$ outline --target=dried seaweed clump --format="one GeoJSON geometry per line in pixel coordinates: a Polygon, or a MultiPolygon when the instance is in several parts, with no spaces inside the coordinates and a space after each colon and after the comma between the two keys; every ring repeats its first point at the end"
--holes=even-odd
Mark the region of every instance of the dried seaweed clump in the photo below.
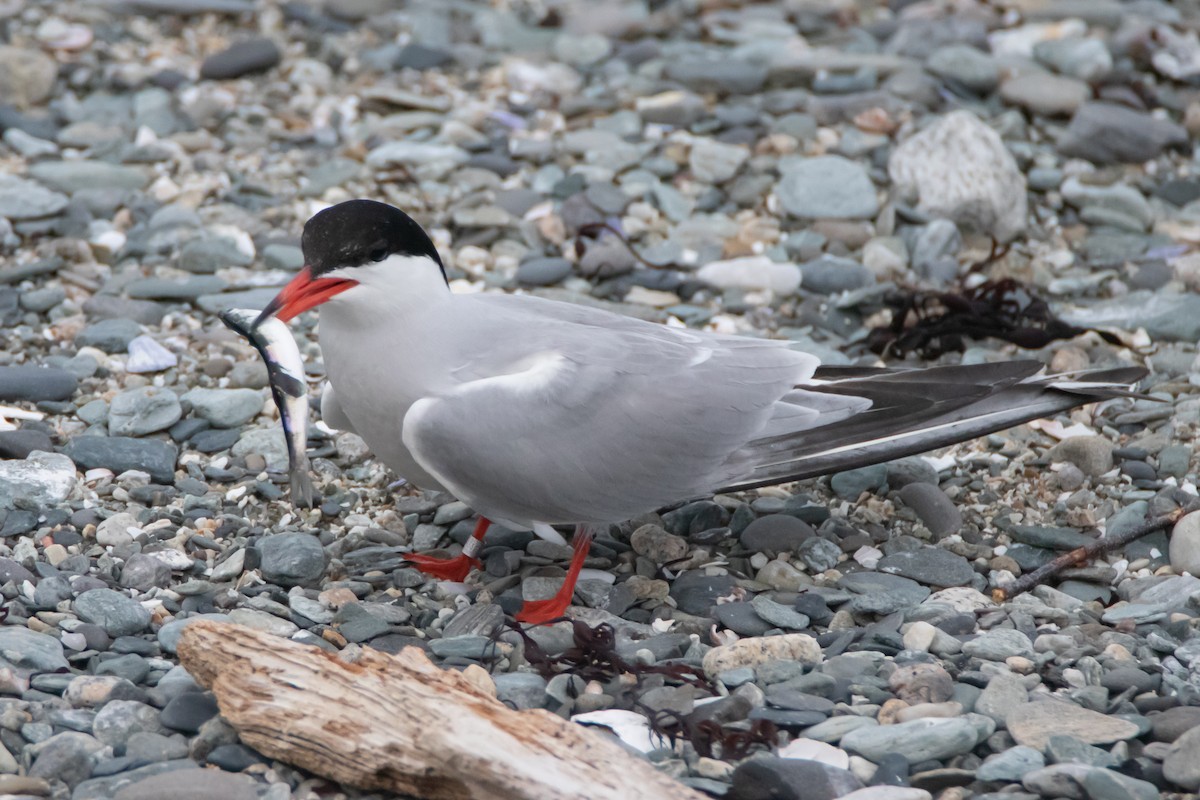
{"type": "Polygon", "coordinates": [[[885,297],[883,302],[892,312],[891,323],[871,329],[867,341],[868,347],[877,354],[900,357],[913,353],[925,359],[936,358],[945,353],[965,351],[966,340],[997,338],[1027,349],[1041,348],[1053,341],[1071,338],[1093,330],[1110,343],[1120,345],[1120,339],[1111,333],[1072,325],[1055,316],[1046,302],[1020,282],[1007,278],[987,281],[972,288],[941,292],[937,291],[898,290],[885,297]]]}
{"type": "Polygon", "coordinates": [[[739,760],[759,750],[773,751],[778,743],[779,734],[778,727],[767,719],[752,720],[747,723],[722,724],[714,719],[695,719],[670,710],[651,711],[642,709],[649,716],[652,732],[671,742],[672,746],[681,738],[691,743],[697,754],[702,757],[730,760],[739,760]]]}
{"type": "MultiPolygon", "coordinates": [[[[628,661],[617,652],[615,630],[611,625],[601,623],[593,628],[578,620],[566,620],[573,625],[573,646],[558,656],[549,656],[520,626],[510,622],[508,626],[522,637],[525,647],[525,659],[544,677],[549,678],[561,673],[576,675],[586,680],[608,680],[623,674],[635,675],[640,685],[643,676],[658,675],[712,692],[714,687],[702,671],[685,664],[642,664],[628,661]]],[[[740,759],[759,749],[771,750],[777,745],[778,728],[767,720],[724,722],[699,710],[687,715],[668,709],[649,709],[635,699],[630,704],[648,718],[652,732],[674,746],[679,739],[687,740],[700,756],[727,759],[740,759]]]]}
{"type": "Polygon", "coordinates": [[[549,678],[562,672],[576,675],[586,680],[607,680],[623,674],[630,674],[636,677],[657,674],[711,691],[711,684],[702,671],[685,664],[640,664],[626,660],[617,652],[615,628],[604,622],[593,628],[581,621],[563,618],[573,626],[573,645],[558,656],[549,656],[519,625],[510,622],[508,626],[522,637],[525,648],[525,659],[544,677],[549,678]]]}

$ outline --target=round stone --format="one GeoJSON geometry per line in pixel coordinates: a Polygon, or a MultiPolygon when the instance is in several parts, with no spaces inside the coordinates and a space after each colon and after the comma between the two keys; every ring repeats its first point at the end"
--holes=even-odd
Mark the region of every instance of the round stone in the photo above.
{"type": "Polygon", "coordinates": [[[854,219],[873,218],[879,209],[874,185],[861,165],[840,156],[820,156],[812,158],[790,158],[782,160],[780,167],[782,177],[776,189],[781,206],[791,216],[810,219],[843,218],[854,219]]]}
{"type": "Polygon", "coordinates": [[[658,565],[684,558],[688,552],[688,545],[687,540],[669,533],[660,526],[647,524],[640,527],[631,536],[630,543],[636,553],[646,557],[658,565]]]}
{"type": "Polygon", "coordinates": [[[1097,477],[1110,470],[1113,466],[1112,445],[1107,438],[1100,436],[1076,436],[1065,439],[1050,449],[1049,456],[1054,461],[1072,463],[1088,476],[1097,477]]]}
{"type": "MultiPolygon", "coordinates": [[[[923,482],[912,482],[902,487],[897,493],[904,504],[911,508],[935,537],[939,539],[958,532],[961,528],[963,523],[962,515],[952,501],[935,483],[923,482]]],[[[891,474],[889,470],[889,483],[891,474]]]]}
{"type": "Polygon", "coordinates": [[[69,665],[65,657],[62,645],[55,637],[17,626],[0,626],[0,658],[16,667],[30,670],[34,672],[55,672],[68,670],[69,665]]]}
{"type": "Polygon", "coordinates": [[[261,570],[265,580],[285,586],[303,585],[317,581],[324,573],[326,562],[325,552],[318,538],[309,534],[297,533],[284,533],[263,537],[259,542],[258,547],[261,557],[261,570]]]}
{"type": "Polygon", "coordinates": [[[109,635],[114,637],[135,635],[150,626],[151,612],[131,597],[107,588],[98,588],[85,591],[77,597],[74,604],[76,613],[82,620],[96,624],[104,628],[109,635]]]}
{"type": "Polygon", "coordinates": [[[199,69],[201,78],[212,80],[227,80],[267,70],[279,63],[281,58],[281,51],[273,40],[263,37],[258,37],[236,43],[206,58],[199,69]]]}
{"type": "Polygon", "coordinates": [[[189,391],[183,395],[182,400],[190,404],[195,414],[218,428],[236,428],[252,420],[263,409],[264,399],[260,392],[253,389],[217,389],[197,388],[189,391]]]}
{"type": "Polygon", "coordinates": [[[518,267],[516,275],[517,283],[523,286],[548,286],[558,283],[571,274],[572,264],[566,258],[554,257],[552,258],[535,258],[522,262],[518,267]]]}
{"type": "Polygon", "coordinates": [[[78,378],[66,369],[54,367],[42,367],[30,365],[0,366],[0,401],[57,401],[69,399],[75,392],[78,386],[78,378]]]}
{"type": "Polygon", "coordinates": [[[918,550],[898,552],[880,559],[876,567],[879,572],[898,575],[909,578],[923,584],[939,587],[962,586],[970,583],[975,573],[970,563],[963,557],[937,547],[923,547],[918,550]]]}
{"type": "Polygon", "coordinates": [[[1169,540],[1169,558],[1172,568],[1177,572],[1187,572],[1193,575],[1200,575],[1200,511],[1196,511],[1182,517],[1174,526],[1169,540]]]}
{"type": "Polygon", "coordinates": [[[108,425],[111,434],[122,436],[140,436],[166,429],[178,422],[182,415],[182,408],[178,398],[173,391],[161,387],[147,386],[123,391],[114,397],[109,408],[108,425]]]}
{"type": "Polygon", "coordinates": [[[771,554],[783,552],[795,552],[802,543],[816,535],[815,530],[807,523],[795,517],[784,514],[768,514],[752,521],[740,534],[739,541],[746,550],[771,554]]]}

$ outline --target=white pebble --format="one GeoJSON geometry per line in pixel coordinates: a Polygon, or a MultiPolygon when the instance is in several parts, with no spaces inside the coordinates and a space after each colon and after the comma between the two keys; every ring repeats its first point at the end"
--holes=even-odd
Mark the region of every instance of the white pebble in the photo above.
{"type": "Polygon", "coordinates": [[[176,356],[149,336],[145,335],[140,335],[131,340],[128,347],[129,357],[125,367],[127,371],[133,373],[149,373],[162,371],[176,366],[178,361],[176,356]]]}
{"type": "Polygon", "coordinates": [[[776,262],[765,256],[748,256],[739,258],[711,262],[698,269],[697,276],[700,280],[722,289],[738,288],[746,290],[771,291],[785,296],[794,294],[801,285],[801,272],[796,264],[776,262]]]}

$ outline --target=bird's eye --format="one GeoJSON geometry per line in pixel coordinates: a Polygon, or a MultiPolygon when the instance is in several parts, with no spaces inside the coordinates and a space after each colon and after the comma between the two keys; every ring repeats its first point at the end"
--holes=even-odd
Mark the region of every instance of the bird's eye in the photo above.
{"type": "Polygon", "coordinates": [[[370,251],[369,256],[370,260],[374,262],[380,262],[386,259],[388,254],[386,248],[378,248],[370,251]]]}

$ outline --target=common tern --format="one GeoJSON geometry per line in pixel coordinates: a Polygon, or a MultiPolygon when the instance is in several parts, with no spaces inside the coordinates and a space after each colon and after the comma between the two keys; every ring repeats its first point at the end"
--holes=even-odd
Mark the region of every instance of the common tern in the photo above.
{"type": "Polygon", "coordinates": [[[413,556],[420,569],[440,577],[462,581],[473,565],[490,521],[554,536],[551,524],[576,524],[574,555],[564,585],[552,599],[526,602],[517,619],[541,623],[564,615],[597,525],[618,522],[688,499],[802,479],[928,451],[1098,400],[1126,395],[1145,370],[1126,367],[1047,377],[1037,361],[898,369],[820,366],[818,358],[779,341],[669,327],[587,307],[525,295],[452,293],[439,254],[426,232],[404,212],[383,203],[359,198],[326,208],[305,223],[301,244],[306,265],[260,314],[259,322],[274,315],[283,321],[321,305],[319,338],[329,382],[320,409],[328,426],[357,432],[384,463],[417,487],[450,492],[481,515],[475,533],[455,559],[413,556]]]}

